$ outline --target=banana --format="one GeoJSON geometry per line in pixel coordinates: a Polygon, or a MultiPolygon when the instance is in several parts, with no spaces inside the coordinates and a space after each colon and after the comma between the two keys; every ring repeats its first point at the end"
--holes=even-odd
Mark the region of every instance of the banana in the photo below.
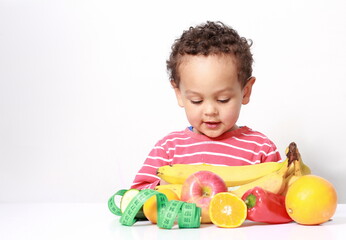
{"type": "MultiPolygon", "coordinates": [[[[302,176],[302,174],[300,173],[293,172],[293,173],[286,177],[285,180],[284,187],[285,185],[284,189],[281,194],[284,195],[286,195],[289,188],[294,182],[302,176]]],[[[293,165],[299,166],[299,164],[296,160],[294,163],[297,163],[293,165]]]]}
{"type": "Polygon", "coordinates": [[[293,142],[288,146],[289,150],[287,151],[286,149],[286,155],[289,160],[289,165],[285,178],[285,188],[283,192],[281,194],[285,196],[290,186],[298,179],[302,176],[305,175],[311,174],[311,169],[305,164],[304,164],[296,144],[293,142]]]}
{"type": "Polygon", "coordinates": [[[311,174],[311,169],[304,163],[298,150],[297,148],[298,154],[298,160],[300,167],[302,175],[306,175],[311,174]]]}
{"type": "Polygon", "coordinates": [[[191,165],[187,164],[180,164],[168,165],[158,168],[157,174],[160,178],[168,183],[175,184],[183,184],[187,177],[196,172],[201,171],[210,171],[215,173],[221,177],[225,182],[228,187],[237,186],[245,184],[253,181],[269,174],[275,172],[288,164],[288,158],[284,162],[269,162],[251,165],[239,166],[217,166],[206,164],[191,165]]]}
{"type": "Polygon", "coordinates": [[[180,200],[181,197],[182,185],[183,184],[167,184],[163,185],[160,185],[156,186],[154,190],[169,189],[176,193],[180,200]]]}
{"type": "Polygon", "coordinates": [[[265,190],[272,192],[276,194],[279,194],[284,190],[285,186],[285,175],[287,171],[288,167],[287,165],[283,165],[282,168],[274,172],[268,174],[260,178],[249,183],[238,186],[239,187],[230,188],[229,191],[235,194],[241,198],[246,191],[255,187],[260,187],[264,189],[265,190]]]}
{"type": "Polygon", "coordinates": [[[300,166],[299,167],[302,174],[303,175],[311,174],[311,170],[303,161],[301,157],[301,155],[297,147],[297,144],[293,142],[291,142],[287,148],[286,151],[286,155],[288,159],[288,163],[289,167],[287,171],[286,176],[287,176],[291,175],[294,171],[298,171],[298,168],[293,164],[291,164],[295,161],[297,161],[298,162],[300,166]]]}
{"type": "Polygon", "coordinates": [[[290,176],[294,173],[294,164],[292,164],[295,159],[297,159],[297,156],[292,154],[295,146],[296,146],[295,143],[292,142],[286,149],[285,152],[286,158],[288,162],[288,168],[285,175],[286,178],[290,176]]]}

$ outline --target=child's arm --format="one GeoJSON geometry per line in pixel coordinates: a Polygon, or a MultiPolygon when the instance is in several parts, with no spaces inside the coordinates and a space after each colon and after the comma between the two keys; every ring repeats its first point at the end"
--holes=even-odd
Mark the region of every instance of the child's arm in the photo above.
{"type": "Polygon", "coordinates": [[[157,185],[161,184],[160,181],[161,180],[157,175],[157,169],[162,166],[170,164],[171,160],[168,159],[168,155],[167,154],[163,147],[156,145],[152,150],[147,158],[141,168],[136,175],[132,185],[131,188],[142,189],[148,189],[146,188],[154,189],[157,185]]]}
{"type": "Polygon", "coordinates": [[[263,156],[261,160],[262,164],[264,162],[276,162],[281,161],[281,157],[279,152],[275,144],[270,140],[267,141],[269,141],[268,145],[269,145],[268,149],[265,149],[266,154],[264,155],[263,156]]]}

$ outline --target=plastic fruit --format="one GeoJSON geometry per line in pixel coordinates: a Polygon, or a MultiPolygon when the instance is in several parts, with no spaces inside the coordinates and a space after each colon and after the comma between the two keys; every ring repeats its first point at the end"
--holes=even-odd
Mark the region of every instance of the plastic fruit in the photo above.
{"type": "Polygon", "coordinates": [[[196,204],[196,206],[201,208],[201,223],[211,223],[209,215],[209,205],[212,198],[218,193],[227,191],[227,187],[223,179],[216,174],[212,172],[208,171],[199,171],[189,176],[184,183],[182,187],[181,200],[187,202],[196,204]]]}
{"type": "Polygon", "coordinates": [[[229,228],[239,227],[245,220],[247,215],[247,207],[244,201],[236,195],[229,192],[223,192],[215,195],[213,199],[211,200],[209,208],[209,213],[212,223],[220,227],[229,228]]]}
{"type": "Polygon", "coordinates": [[[291,218],[296,222],[305,225],[315,225],[323,223],[329,220],[334,214],[336,210],[337,204],[337,194],[335,189],[331,183],[325,179],[321,177],[314,175],[305,175],[296,180],[288,189],[285,201],[286,205],[286,209],[291,218]]]}
{"type": "MultiPolygon", "coordinates": [[[[150,221],[155,224],[157,223],[157,201],[156,196],[152,196],[144,203],[143,207],[143,211],[146,218],[150,221]]],[[[175,192],[169,189],[161,189],[156,191],[165,194],[168,200],[168,201],[173,200],[179,200],[179,198],[175,192]]]]}

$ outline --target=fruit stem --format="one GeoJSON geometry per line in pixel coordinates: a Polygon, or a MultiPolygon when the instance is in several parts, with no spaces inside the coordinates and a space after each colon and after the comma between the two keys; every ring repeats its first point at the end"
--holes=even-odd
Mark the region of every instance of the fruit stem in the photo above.
{"type": "Polygon", "coordinates": [[[248,209],[253,208],[256,204],[256,196],[253,194],[249,194],[246,198],[245,202],[247,206],[248,209]]]}
{"type": "Polygon", "coordinates": [[[286,152],[286,156],[289,160],[288,162],[288,166],[294,162],[294,161],[298,159],[297,152],[297,144],[295,142],[291,142],[289,145],[288,149],[289,149],[287,153],[286,152]]]}
{"type": "Polygon", "coordinates": [[[209,187],[202,187],[202,191],[203,197],[210,197],[211,193],[211,188],[209,187]]]}

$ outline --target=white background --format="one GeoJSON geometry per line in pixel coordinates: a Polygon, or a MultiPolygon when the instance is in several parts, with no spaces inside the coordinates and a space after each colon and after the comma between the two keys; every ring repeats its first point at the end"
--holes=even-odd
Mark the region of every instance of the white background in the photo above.
{"type": "Polygon", "coordinates": [[[333,0],[285,1],[132,1],[97,0],[93,1],[48,1],[0,0],[0,202],[104,202],[119,189],[128,188],[148,153],[157,140],[174,130],[182,130],[188,125],[183,111],[176,103],[173,91],[169,85],[165,62],[170,52],[171,43],[188,27],[210,20],[219,20],[233,27],[242,35],[253,40],[254,74],[257,78],[250,104],[244,107],[238,125],[246,125],[265,134],[275,142],[283,158],[286,146],[293,140],[297,143],[303,158],[315,174],[322,176],[334,184],[339,194],[339,203],[346,203],[346,196],[343,186],[346,182],[345,135],[346,109],[346,2],[333,0]]]}

